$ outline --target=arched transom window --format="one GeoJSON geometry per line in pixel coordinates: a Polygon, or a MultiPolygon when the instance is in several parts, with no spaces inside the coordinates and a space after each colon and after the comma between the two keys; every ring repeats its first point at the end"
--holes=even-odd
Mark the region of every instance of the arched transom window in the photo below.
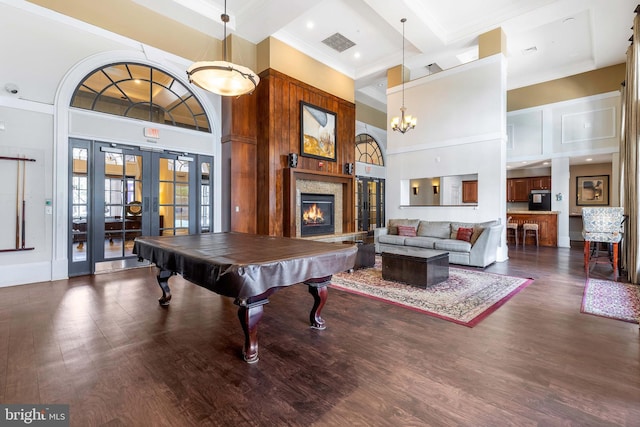
{"type": "Polygon", "coordinates": [[[366,163],[382,166],[384,166],[384,160],[379,146],[376,140],[371,136],[367,134],[361,134],[356,136],[356,161],[366,163]]]}
{"type": "Polygon", "coordinates": [[[78,86],[72,98],[70,106],[100,112],[206,132],[211,132],[209,121],[201,104],[191,91],[182,83],[167,73],[151,66],[133,63],[116,63],[99,68],[88,75],[78,86]]]}

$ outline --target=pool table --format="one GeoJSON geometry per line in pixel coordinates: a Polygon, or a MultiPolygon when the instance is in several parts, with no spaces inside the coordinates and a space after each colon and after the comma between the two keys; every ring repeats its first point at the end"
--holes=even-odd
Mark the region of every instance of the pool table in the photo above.
{"type": "Polygon", "coordinates": [[[321,316],[321,311],[327,299],[327,287],[333,274],[352,269],[356,258],[357,246],[300,239],[229,232],[176,236],[138,237],[135,241],[133,251],[140,260],[148,260],[158,267],[157,281],[163,293],[158,302],[163,306],[169,305],[172,295],[167,281],[173,274],[179,274],[191,282],[223,296],[234,298],[234,303],[239,306],[238,315],[245,337],[242,356],[247,363],[258,362],[257,326],[263,314],[263,307],[268,301],[268,297],[281,288],[300,283],[306,284],[314,300],[310,315],[310,326],[315,329],[325,329],[325,323],[321,316]]]}

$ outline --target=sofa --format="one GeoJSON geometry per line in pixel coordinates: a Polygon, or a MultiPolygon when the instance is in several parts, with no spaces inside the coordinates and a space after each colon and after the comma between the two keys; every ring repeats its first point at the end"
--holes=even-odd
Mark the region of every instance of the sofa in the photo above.
{"type": "Polygon", "coordinates": [[[374,233],[376,253],[381,253],[388,249],[418,256],[421,250],[430,249],[449,251],[449,263],[485,268],[496,261],[498,247],[500,243],[504,224],[497,220],[480,223],[472,223],[437,221],[428,221],[417,219],[390,219],[386,227],[376,229],[374,233]]]}

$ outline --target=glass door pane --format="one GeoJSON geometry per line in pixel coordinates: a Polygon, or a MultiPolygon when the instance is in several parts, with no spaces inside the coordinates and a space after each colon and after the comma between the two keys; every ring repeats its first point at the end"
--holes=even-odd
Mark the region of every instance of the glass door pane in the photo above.
{"type": "Polygon", "coordinates": [[[199,233],[207,233],[212,231],[211,221],[212,217],[212,205],[211,182],[212,161],[202,161],[200,164],[200,220],[200,226],[199,233]]]}
{"type": "Polygon", "coordinates": [[[368,190],[368,206],[369,210],[368,231],[376,227],[378,223],[378,192],[377,188],[379,183],[377,179],[369,181],[367,186],[368,190]]]}
{"type": "Polygon", "coordinates": [[[384,227],[386,225],[385,218],[385,180],[380,178],[379,183],[379,189],[378,208],[378,212],[377,223],[376,228],[380,227],[384,227]]]}
{"type": "Polygon", "coordinates": [[[141,155],[122,153],[115,153],[105,152],[104,157],[104,202],[105,206],[104,229],[104,259],[117,259],[133,256],[133,242],[136,237],[142,235],[142,194],[143,190],[142,167],[143,160],[141,155]]]}
{"type": "Polygon", "coordinates": [[[159,175],[158,190],[160,229],[160,235],[178,235],[189,234],[190,220],[190,168],[191,160],[183,160],[179,158],[169,158],[162,155],[158,160],[159,175]]]}
{"type": "Polygon", "coordinates": [[[143,158],[139,155],[125,155],[124,206],[124,217],[125,221],[124,242],[124,256],[133,256],[133,246],[135,238],[142,235],[143,193],[143,178],[142,171],[143,158]]]}
{"type": "Polygon", "coordinates": [[[356,207],[355,211],[357,231],[365,231],[368,227],[366,223],[366,218],[365,214],[366,210],[365,208],[363,195],[364,187],[364,181],[360,178],[356,178],[356,193],[355,197],[356,207]]]}
{"type": "Polygon", "coordinates": [[[89,247],[87,244],[88,236],[88,230],[87,226],[89,207],[89,189],[88,166],[88,148],[84,147],[72,147],[71,172],[71,192],[70,196],[71,206],[70,225],[69,229],[72,231],[70,257],[71,263],[87,262],[89,247]]]}

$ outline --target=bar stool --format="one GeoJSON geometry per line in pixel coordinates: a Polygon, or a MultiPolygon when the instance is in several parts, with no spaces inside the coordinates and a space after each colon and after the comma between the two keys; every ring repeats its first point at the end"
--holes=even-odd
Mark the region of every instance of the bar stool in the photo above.
{"type": "Polygon", "coordinates": [[[535,233],[536,245],[537,246],[539,246],[539,236],[538,232],[539,228],[539,225],[535,223],[524,223],[523,226],[523,247],[524,245],[525,247],[526,243],[527,232],[534,233],[535,233]]]}
{"type": "Polygon", "coordinates": [[[506,231],[507,229],[507,240],[508,240],[510,232],[510,230],[514,232],[513,233],[516,247],[518,244],[518,223],[512,222],[511,223],[512,218],[510,215],[507,220],[506,231]]]}

